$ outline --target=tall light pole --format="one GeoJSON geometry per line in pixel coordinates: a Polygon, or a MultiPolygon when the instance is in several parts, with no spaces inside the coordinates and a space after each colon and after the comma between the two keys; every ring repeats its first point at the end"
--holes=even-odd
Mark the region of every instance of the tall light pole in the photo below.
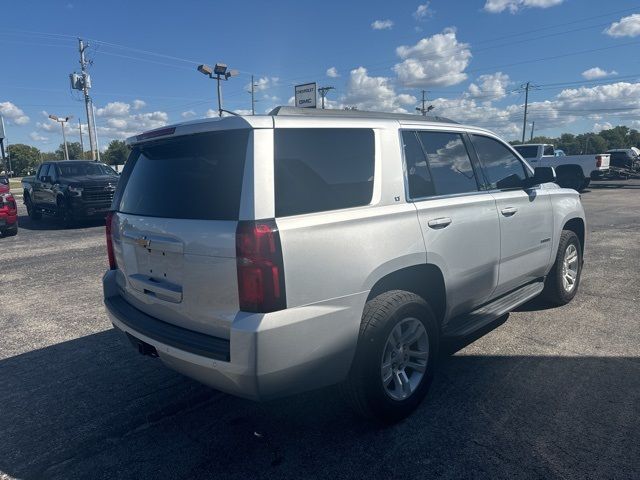
{"type": "Polygon", "coordinates": [[[197,67],[198,71],[203,74],[209,76],[209,78],[216,79],[217,83],[217,95],[219,116],[221,117],[222,113],[226,111],[222,107],[222,97],[220,80],[228,80],[230,77],[239,75],[237,70],[228,70],[227,64],[216,63],[213,69],[209,66],[204,64],[197,67]]]}
{"type": "Polygon", "coordinates": [[[69,157],[67,144],[66,137],[65,128],[64,124],[69,121],[72,117],[73,116],[68,116],[63,118],[53,115],[49,114],[49,118],[60,123],[61,125],[63,137],[64,150],[65,154],[65,160],[69,160],[69,157]]]}

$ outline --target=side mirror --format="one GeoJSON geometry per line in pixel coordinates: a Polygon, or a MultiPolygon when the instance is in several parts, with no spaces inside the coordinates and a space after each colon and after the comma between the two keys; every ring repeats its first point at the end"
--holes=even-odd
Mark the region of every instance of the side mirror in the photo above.
{"type": "Polygon", "coordinates": [[[534,175],[533,180],[535,185],[544,183],[555,182],[556,180],[556,175],[555,171],[553,167],[536,167],[534,170],[534,175]]]}

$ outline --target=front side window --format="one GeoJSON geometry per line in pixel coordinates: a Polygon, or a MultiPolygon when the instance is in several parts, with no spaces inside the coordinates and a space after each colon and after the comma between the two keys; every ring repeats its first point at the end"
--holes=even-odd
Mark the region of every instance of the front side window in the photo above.
{"type": "Polygon", "coordinates": [[[43,181],[46,176],[48,175],[50,164],[43,164],[40,168],[39,172],[38,177],[40,181],[43,181]]]}
{"type": "Polygon", "coordinates": [[[332,129],[328,128],[292,129],[283,128],[274,130],[275,154],[274,163],[275,183],[275,212],[277,217],[333,210],[366,205],[372,200],[375,159],[374,134],[372,129],[332,129]]]}
{"type": "Polygon", "coordinates": [[[554,156],[555,154],[554,147],[551,145],[546,145],[545,147],[544,145],[543,156],[554,156]]]}
{"type": "Polygon", "coordinates": [[[471,135],[472,142],[476,151],[479,161],[484,171],[489,183],[489,188],[509,188],[522,185],[522,183],[527,177],[523,164],[507,147],[498,141],[489,137],[478,135],[471,135]]]}
{"type": "Polygon", "coordinates": [[[457,133],[419,131],[417,134],[427,159],[428,167],[433,183],[434,195],[444,195],[474,192],[478,190],[478,185],[473,167],[461,134],[457,133]]]}
{"type": "Polygon", "coordinates": [[[538,145],[517,145],[513,147],[523,158],[528,159],[535,159],[538,154],[538,145]]]}

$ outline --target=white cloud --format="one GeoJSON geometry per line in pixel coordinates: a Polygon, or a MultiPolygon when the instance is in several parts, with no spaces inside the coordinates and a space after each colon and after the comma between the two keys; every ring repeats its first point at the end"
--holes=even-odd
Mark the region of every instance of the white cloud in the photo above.
{"type": "Polygon", "coordinates": [[[28,123],[30,119],[21,109],[11,102],[8,101],[4,102],[0,102],[0,113],[7,121],[17,125],[24,125],[28,123]]]}
{"type": "Polygon", "coordinates": [[[50,139],[47,137],[42,135],[35,131],[32,131],[29,135],[29,136],[33,141],[46,143],[50,139]]]}
{"type": "Polygon", "coordinates": [[[594,67],[589,69],[582,72],[582,76],[586,79],[590,80],[593,79],[603,78],[609,76],[617,75],[617,71],[613,70],[608,72],[605,70],[598,67],[594,67]]]}
{"type": "Polygon", "coordinates": [[[371,28],[375,30],[389,30],[393,28],[394,23],[391,19],[388,19],[384,20],[375,20],[375,21],[371,23],[371,28]]]}
{"type": "Polygon", "coordinates": [[[137,99],[133,101],[132,105],[134,110],[138,110],[145,107],[146,106],[146,102],[142,101],[144,100],[137,99]]]}
{"type": "Polygon", "coordinates": [[[397,112],[406,112],[405,106],[415,104],[417,101],[414,96],[405,94],[397,95],[389,79],[385,77],[373,77],[369,76],[366,68],[362,67],[358,67],[350,72],[350,76],[347,85],[347,93],[341,98],[341,102],[346,105],[354,105],[361,110],[375,110],[397,112]]]}
{"type": "MultiPolygon", "coordinates": [[[[279,77],[262,77],[254,81],[255,87],[255,91],[263,91],[268,89],[279,85],[279,77]]],[[[251,85],[250,83],[245,86],[247,91],[251,91],[251,85]]]]}
{"type": "Polygon", "coordinates": [[[602,131],[603,130],[607,130],[613,128],[613,125],[609,122],[608,122],[601,123],[595,123],[593,126],[592,130],[594,133],[598,133],[602,131]]]}
{"type": "Polygon", "coordinates": [[[470,98],[471,97],[487,101],[496,100],[503,98],[507,95],[506,88],[511,82],[509,76],[501,72],[495,72],[497,73],[478,76],[477,83],[471,83],[468,88],[470,98]]]}
{"type": "Polygon", "coordinates": [[[613,22],[603,33],[613,37],[621,37],[625,36],[634,37],[640,35],[640,14],[633,14],[629,16],[621,18],[621,20],[617,22],[613,22]]]}
{"type": "Polygon", "coordinates": [[[336,68],[337,67],[331,67],[326,70],[326,76],[327,76],[331,78],[336,78],[340,76],[336,68]]]}
{"type": "Polygon", "coordinates": [[[218,113],[219,113],[217,110],[209,109],[205,112],[205,117],[207,118],[211,118],[218,117],[218,113]]]}
{"type": "Polygon", "coordinates": [[[182,111],[181,116],[186,119],[196,116],[196,112],[193,110],[189,110],[187,111],[183,112],[182,111]]]}
{"type": "Polygon", "coordinates": [[[117,101],[108,103],[105,107],[97,109],[96,114],[99,117],[121,117],[129,115],[131,105],[127,103],[117,101]]]}
{"type": "Polygon", "coordinates": [[[500,13],[507,10],[511,13],[515,13],[520,10],[526,8],[549,8],[560,4],[565,0],[487,0],[483,9],[491,13],[500,13]]]}
{"type": "Polygon", "coordinates": [[[416,10],[413,14],[414,18],[418,20],[422,20],[432,16],[433,12],[430,8],[430,3],[428,0],[426,3],[419,5],[418,6],[416,10]]]}
{"type": "Polygon", "coordinates": [[[450,86],[463,82],[468,77],[464,71],[467,67],[472,56],[468,44],[458,42],[455,30],[447,27],[443,32],[421,39],[415,46],[401,46],[396,49],[396,53],[403,61],[395,65],[394,69],[401,84],[408,87],[445,86],[450,86]]]}

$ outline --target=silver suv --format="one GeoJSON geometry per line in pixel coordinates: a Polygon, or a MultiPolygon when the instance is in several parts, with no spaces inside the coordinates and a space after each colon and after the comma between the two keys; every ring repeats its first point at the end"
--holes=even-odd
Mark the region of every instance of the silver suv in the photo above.
{"type": "Polygon", "coordinates": [[[110,266],[104,277],[105,304],[112,323],[129,338],[141,353],[159,357],[167,366],[225,392],[253,399],[267,399],[341,382],[358,413],[390,421],[410,414],[428,391],[442,338],[466,336],[543,292],[551,303],[566,304],[577,294],[585,239],[585,215],[577,192],[557,187],[551,167],[533,170],[515,151],[491,132],[439,118],[351,111],[311,110],[280,107],[266,116],[240,116],[194,121],[144,133],[127,140],[133,150],[122,175],[107,224],[107,243],[110,266]]]}

